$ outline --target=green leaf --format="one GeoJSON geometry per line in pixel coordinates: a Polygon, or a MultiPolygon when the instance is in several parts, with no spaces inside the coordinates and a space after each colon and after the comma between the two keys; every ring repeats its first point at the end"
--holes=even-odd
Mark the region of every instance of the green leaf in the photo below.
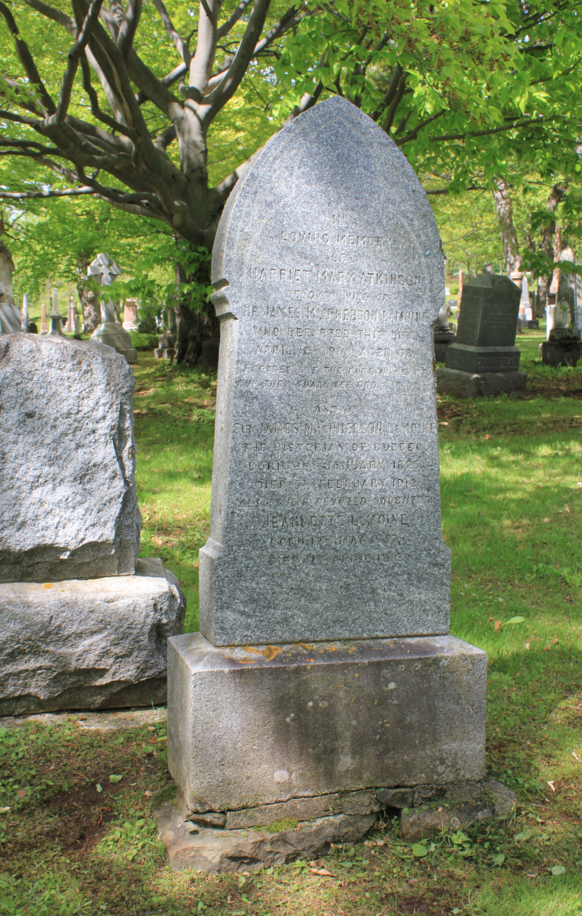
{"type": "Polygon", "coordinates": [[[96,785],[96,789],[98,793],[101,793],[103,791],[102,788],[101,784],[97,783],[96,785]]]}
{"type": "Polygon", "coordinates": [[[507,626],[508,625],[519,624],[525,622],[525,618],[521,616],[516,616],[512,618],[505,622],[507,626]]]}
{"type": "Polygon", "coordinates": [[[565,874],[566,870],[564,866],[562,865],[556,865],[551,868],[551,874],[554,876],[560,876],[564,874],[565,874]]]}
{"type": "Polygon", "coordinates": [[[110,783],[112,784],[116,784],[120,782],[123,778],[123,775],[119,775],[111,774],[109,778],[110,783]]]}
{"type": "Polygon", "coordinates": [[[493,866],[498,867],[502,866],[505,860],[505,855],[501,853],[493,857],[492,862],[493,866]]]}
{"type": "Polygon", "coordinates": [[[421,844],[413,844],[411,848],[412,852],[415,857],[425,857],[428,853],[428,849],[421,844]]]}

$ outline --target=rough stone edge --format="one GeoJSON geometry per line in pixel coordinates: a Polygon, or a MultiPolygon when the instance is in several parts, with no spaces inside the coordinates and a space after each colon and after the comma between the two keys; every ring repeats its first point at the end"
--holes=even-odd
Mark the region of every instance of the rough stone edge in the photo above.
{"type": "MultiPolygon", "coordinates": [[[[164,674],[132,683],[113,681],[103,685],[84,685],[73,687],[53,697],[42,698],[29,694],[6,698],[0,697],[0,717],[15,717],[54,712],[115,709],[119,708],[165,706],[167,702],[167,666],[164,674]]],[[[176,617],[177,635],[182,631],[186,608],[186,600],[177,578],[174,573],[164,567],[161,558],[139,558],[136,563],[136,577],[163,578],[168,582],[169,587],[175,589],[178,606],[176,617]]],[[[85,583],[91,580],[81,580],[85,583]]]]}
{"type": "Polygon", "coordinates": [[[462,370],[438,367],[436,371],[437,394],[441,396],[449,396],[467,398],[494,396],[502,394],[525,393],[527,382],[527,374],[517,371],[502,373],[476,373],[466,372],[462,370]]]}
{"type": "Polygon", "coordinates": [[[436,836],[447,828],[455,830],[483,821],[497,820],[508,826],[511,822],[516,806],[516,795],[495,779],[486,778],[482,780],[439,786],[433,785],[384,789],[367,789],[346,793],[345,797],[367,793],[373,796],[369,812],[333,813],[328,816],[301,819],[300,802],[311,803],[314,798],[294,799],[297,816],[262,826],[228,829],[218,820],[212,825],[184,817],[184,805],[179,795],[170,801],[167,796],[176,793],[176,786],[167,787],[152,798],[152,815],[158,826],[159,837],[165,844],[170,865],[174,871],[185,871],[189,869],[213,874],[259,870],[272,865],[278,866],[297,858],[313,858],[326,855],[334,844],[351,844],[361,839],[374,825],[381,811],[400,811],[401,836],[408,843],[436,836]]]}

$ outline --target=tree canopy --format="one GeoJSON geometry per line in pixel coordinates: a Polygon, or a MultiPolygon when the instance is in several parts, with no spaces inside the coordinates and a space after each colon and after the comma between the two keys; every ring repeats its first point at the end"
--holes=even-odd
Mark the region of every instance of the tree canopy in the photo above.
{"type": "Polygon", "coordinates": [[[211,246],[222,207],[249,158],[282,123],[331,93],[340,93],[362,108],[401,146],[417,171],[429,181],[429,194],[470,187],[489,187],[518,160],[546,176],[580,171],[576,148],[582,114],[579,89],[582,25],[576,0],[559,0],[548,7],[542,2],[447,0],[428,5],[412,0],[341,0],[284,5],[276,0],[202,1],[196,10],[176,0],[107,0],[57,0],[53,7],[41,0],[0,1],[4,45],[0,153],[3,158],[0,198],[14,201],[62,195],[95,197],[127,212],[152,217],[192,244],[211,246]]]}

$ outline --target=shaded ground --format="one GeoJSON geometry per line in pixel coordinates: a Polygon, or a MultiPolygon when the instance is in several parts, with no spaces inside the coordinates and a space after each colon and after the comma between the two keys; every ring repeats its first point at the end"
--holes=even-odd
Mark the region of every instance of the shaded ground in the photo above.
{"type": "MultiPolygon", "coordinates": [[[[501,398],[471,402],[439,401],[443,534],[452,552],[452,631],[488,651],[489,659],[487,770],[517,792],[520,806],[508,830],[498,823],[411,847],[402,842],[396,824],[384,822],[356,847],[335,849],[329,859],[297,863],[251,876],[215,877],[170,872],[150,814],[150,794],[167,785],[164,718],[117,719],[118,729],[96,730],[91,716],[40,717],[20,724],[0,719],[0,914],[148,916],[152,914],[230,916],[392,916],[417,913],[426,916],[579,916],[582,911],[582,543],[581,370],[549,370],[534,361],[539,334],[520,341],[529,378],[527,399],[501,398]]],[[[185,585],[190,603],[187,628],[196,628],[197,552],[208,532],[215,387],[214,379],[139,356],[136,414],[139,498],[144,518],[143,554],[161,556],[185,585]]]]}

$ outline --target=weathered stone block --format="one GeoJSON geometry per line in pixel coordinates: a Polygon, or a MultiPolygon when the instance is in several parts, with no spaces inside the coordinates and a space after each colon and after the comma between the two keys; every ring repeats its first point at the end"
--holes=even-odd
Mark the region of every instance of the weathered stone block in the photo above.
{"type": "Polygon", "coordinates": [[[0,337],[0,403],[2,430],[0,469],[0,582],[38,582],[133,574],[139,548],[140,520],[135,484],[135,446],[133,434],[133,404],[134,376],[126,361],[109,347],[52,336],[16,334],[0,337]]]}
{"type": "Polygon", "coordinates": [[[154,813],[159,829],[159,835],[166,846],[171,866],[175,871],[196,870],[209,873],[240,872],[256,871],[268,866],[278,866],[297,858],[311,858],[328,853],[332,844],[350,844],[363,837],[376,820],[376,814],[351,816],[343,814],[315,819],[311,822],[281,824],[280,828],[271,831],[258,829],[246,830],[230,830],[200,829],[183,819],[172,804],[167,804],[154,813]]]}
{"type": "Polygon", "coordinates": [[[211,645],[200,633],[171,638],[168,650],[168,739],[169,767],[190,813],[221,812],[285,802],[291,799],[379,787],[408,786],[483,777],[486,670],[486,653],[453,637],[439,637],[219,649],[211,645]]]}
{"type": "Polygon", "coordinates": [[[496,396],[501,394],[526,393],[527,375],[521,372],[474,373],[443,367],[436,369],[437,391],[438,395],[466,398],[472,398],[490,396],[496,396]]]}
{"type": "Polygon", "coordinates": [[[41,711],[149,705],[164,702],[166,697],[166,640],[182,631],[185,608],[185,600],[174,575],[164,568],[160,560],[138,560],[135,575],[94,580],[69,580],[52,583],[13,583],[0,585],[0,715],[13,715],[41,711]]]}

